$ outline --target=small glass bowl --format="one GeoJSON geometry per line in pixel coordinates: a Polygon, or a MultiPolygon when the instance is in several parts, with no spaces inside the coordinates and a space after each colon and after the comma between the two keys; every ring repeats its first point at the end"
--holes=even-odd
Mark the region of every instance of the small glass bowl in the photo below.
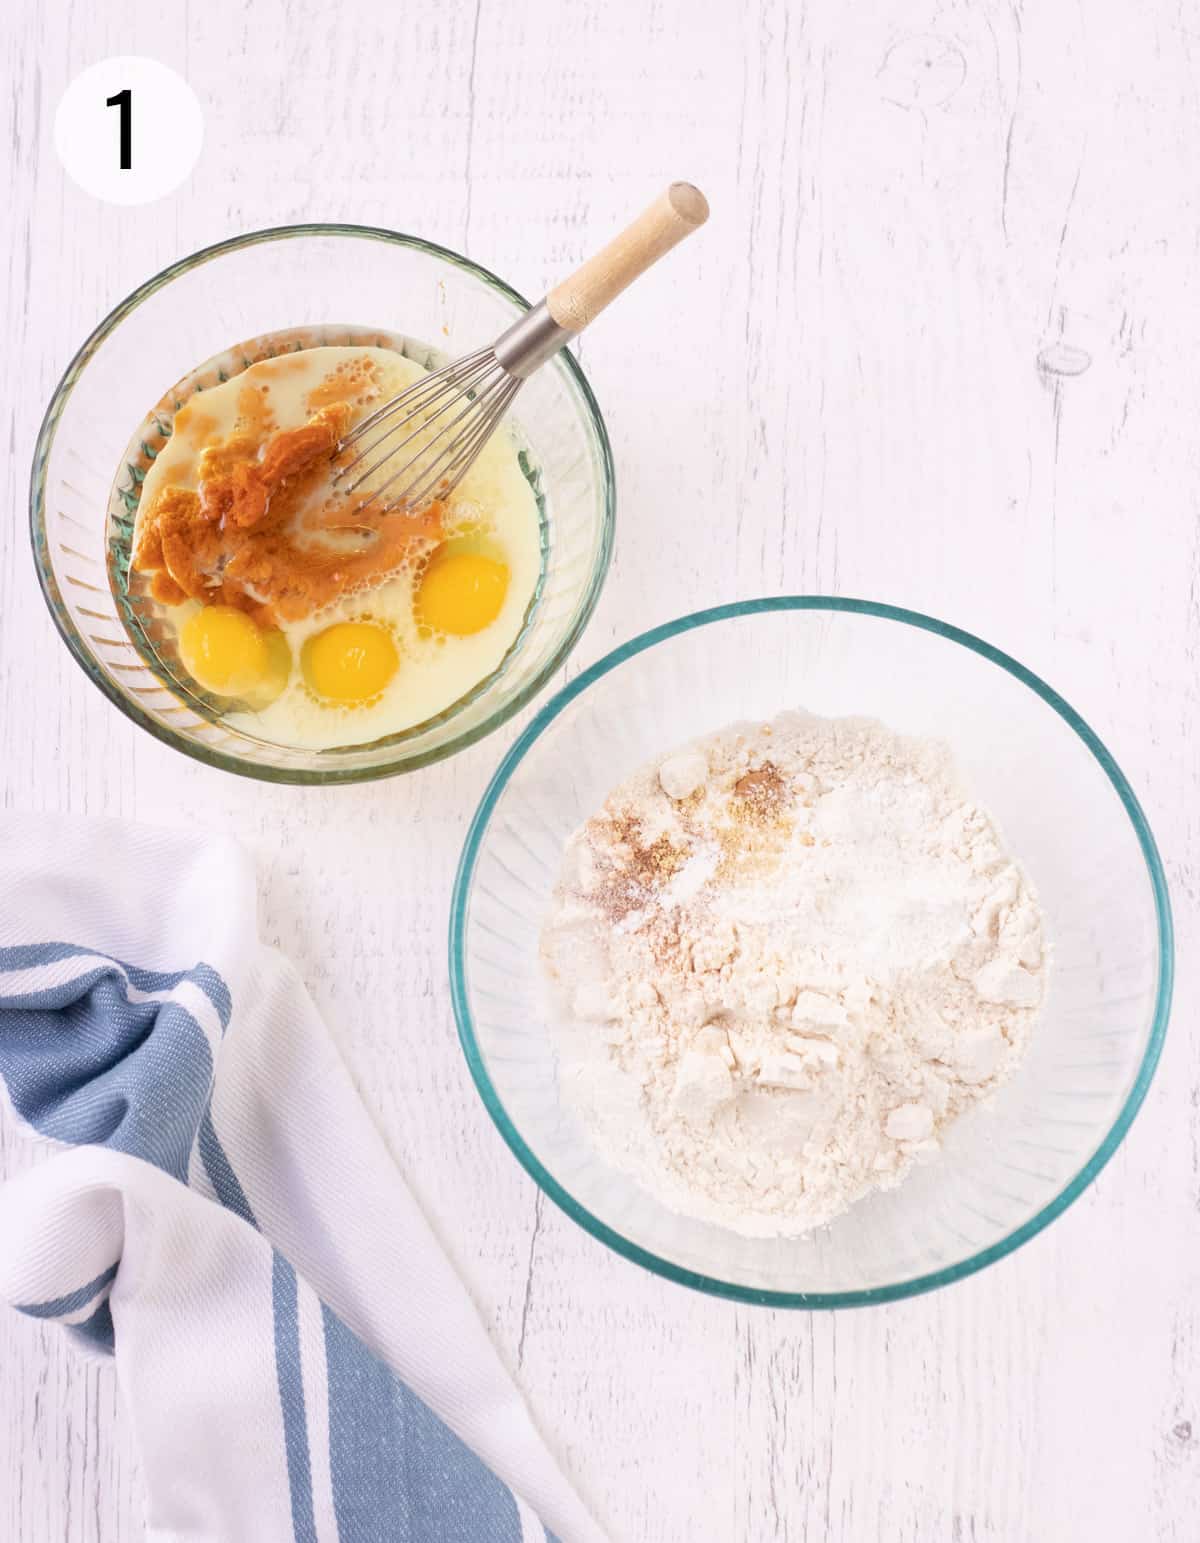
{"type": "Polygon", "coordinates": [[[260,231],[219,243],[180,261],[139,287],[98,326],[73,359],[49,404],[36,445],[31,482],[31,539],[40,583],[56,625],[72,653],[106,696],[149,733],[212,766],[271,781],[321,784],[362,781],[416,769],[471,745],[512,716],[540,690],[566,658],[594,609],[609,565],[614,527],[614,481],[610,447],[599,409],[577,362],[565,350],[529,379],[516,401],[514,415],[543,510],[545,555],[540,591],[522,634],[495,673],[438,717],[376,744],[320,752],[281,747],[237,731],[197,709],[197,701],[150,667],[129,636],[109,580],[110,501],[139,480],[141,469],[129,463],[130,437],[168,390],[202,363],[242,342],[299,328],[322,334],[381,330],[402,335],[450,358],[489,343],[529,306],[499,278],[458,254],[408,235],[368,227],[309,224],[260,231]]]}
{"type": "Polygon", "coordinates": [[[998,1259],[1041,1230],[1090,1184],[1124,1136],[1148,1089],[1166,1030],[1173,971],[1172,925],[1165,879],[1151,831],[1129,785],[1096,735],[1059,695],[1015,661],[966,632],[912,612],[857,600],[793,596],[736,604],[692,615],[641,636],[585,671],[543,708],[503,760],[471,825],[457,877],[450,929],[451,986],[460,1039],[478,1090],[507,1143],[536,1182],[576,1221],[610,1247],[658,1274],[713,1294],[782,1307],[835,1308],[893,1300],[952,1282],[998,1259]],[[862,1200],[828,1226],[798,1238],[749,1238],[669,1211],[597,1154],[572,1111],[561,1103],[538,946],[567,838],[629,772],[672,747],[736,720],[764,720],[795,706],[826,716],[872,715],[897,731],[944,739],[1039,892],[1052,951],[1047,998],[1028,1053],[1011,1081],[949,1128],[940,1155],[892,1190],[862,1200]]]}

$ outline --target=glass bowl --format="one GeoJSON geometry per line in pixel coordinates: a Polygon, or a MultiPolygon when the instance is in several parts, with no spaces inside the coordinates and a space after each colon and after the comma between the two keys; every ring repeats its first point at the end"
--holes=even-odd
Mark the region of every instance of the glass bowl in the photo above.
{"type": "Polygon", "coordinates": [[[149,733],[209,764],[270,781],[316,783],[362,781],[424,766],[479,740],[529,701],[561,665],[593,611],[608,568],[613,536],[614,490],[611,451],[597,404],[576,361],[564,351],[529,379],[512,413],[528,453],[525,469],[542,504],[544,563],[541,587],[521,635],[495,673],[438,717],[376,744],[331,751],[309,751],[276,746],[220,723],[148,663],[121,620],[128,598],[108,583],[110,549],[125,542],[139,476],[136,430],[168,390],[203,363],[246,341],[300,327],[331,343],[379,330],[414,340],[405,351],[453,357],[489,342],[528,308],[528,302],[497,277],[458,254],[410,236],[368,227],[314,224],[268,229],[222,242],[181,260],[141,286],[100,324],[74,357],[49,404],[36,445],[31,482],[31,533],[39,580],[57,627],[74,656],[109,699],[149,733]]]}
{"type": "Polygon", "coordinates": [[[1168,1015],[1173,961],[1170,903],[1154,839],[1130,786],[1094,733],[1062,698],[1014,660],[965,632],[917,614],[865,601],[793,596],[707,610],[644,634],[584,672],[542,709],[502,762],[470,827],[453,898],[450,939],[452,991],[461,1042],[481,1096],[509,1146],[537,1183],[592,1235],[655,1273],[711,1293],[780,1307],[831,1308],[892,1300],[953,1281],[1001,1257],[1042,1229],[1086,1187],[1117,1147],[1144,1098],[1160,1052],[1168,1015]],[[864,1199],[826,1227],[801,1238],[755,1239],[672,1213],[599,1157],[558,1095],[555,1054],[546,1017],[537,944],[567,838],[626,774],[673,746],[735,720],[768,718],[791,706],[826,715],[869,715],[898,731],[945,739],[1041,895],[1052,952],[1047,1000],[1029,1052],[1012,1081],[949,1128],[941,1155],[891,1191],[864,1199]]]}

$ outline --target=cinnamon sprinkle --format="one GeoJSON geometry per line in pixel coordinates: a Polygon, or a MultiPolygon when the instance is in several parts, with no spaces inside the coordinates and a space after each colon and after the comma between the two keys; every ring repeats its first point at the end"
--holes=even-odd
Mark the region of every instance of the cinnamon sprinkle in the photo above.
{"type": "Polygon", "coordinates": [[[759,767],[746,773],[738,779],[733,788],[734,799],[739,807],[735,812],[735,818],[739,813],[742,818],[762,822],[776,814],[789,788],[775,764],[765,760],[759,767]]]}
{"type": "Polygon", "coordinates": [[[587,823],[593,849],[598,855],[603,854],[601,879],[589,895],[612,921],[618,921],[643,908],[652,897],[680,868],[688,856],[686,850],[675,845],[665,832],[647,843],[641,818],[623,811],[616,814],[596,818],[587,823]]]}

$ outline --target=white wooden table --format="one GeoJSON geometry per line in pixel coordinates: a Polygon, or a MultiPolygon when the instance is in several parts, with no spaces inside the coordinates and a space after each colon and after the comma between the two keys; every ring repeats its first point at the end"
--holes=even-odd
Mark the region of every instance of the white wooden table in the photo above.
{"type": "MultiPolygon", "coordinates": [[[[337,1033],[364,1092],[554,1446],[614,1536],[639,1543],[1075,1543],[1192,1543],[1200,1533],[1200,996],[1192,961],[1200,936],[1200,11],[1172,0],[1063,3],[620,0],[529,4],[409,0],[399,7],[318,0],[57,6],[14,0],[0,12],[0,95],[9,132],[0,519],[0,786],[5,804],[222,825],[258,853],[265,934],[291,953],[337,1033]],[[1061,689],[1107,740],[1147,806],[1173,885],[1181,966],[1174,1021],[1155,1086],[1126,1143],[1092,1189],[1052,1228],[1005,1262],[949,1290],[883,1309],[812,1316],[735,1307],[668,1285],[605,1251],[545,1202],[506,1151],[469,1084],[450,1020],[444,945],[450,880],[468,817],[514,725],[447,765],[378,786],[331,791],[263,787],[202,768],[145,737],[104,701],[58,644],[34,583],[24,517],[30,450],[44,403],[69,355],[100,314],[165,262],[226,234],[296,219],[345,219],[426,233],[539,293],[673,177],[700,182],[715,211],[707,231],[618,305],[580,349],[613,438],[620,482],[617,560],[573,670],[641,629],[702,605],[770,592],[821,591],[882,598],[949,618],[1009,650],[1061,689]],[[99,205],[64,180],[51,145],[52,111],[67,80],[96,58],[149,52],[185,73],[206,103],[207,146],[190,184],[143,213],[99,205]]],[[[59,1335],[6,1314],[0,1317],[0,1538],[22,1543],[133,1540],[142,1536],[140,1473],[109,1370],[82,1367],[59,1335]]],[[[0,1169],[16,1173],[27,1159],[0,1131],[0,1169]]]]}

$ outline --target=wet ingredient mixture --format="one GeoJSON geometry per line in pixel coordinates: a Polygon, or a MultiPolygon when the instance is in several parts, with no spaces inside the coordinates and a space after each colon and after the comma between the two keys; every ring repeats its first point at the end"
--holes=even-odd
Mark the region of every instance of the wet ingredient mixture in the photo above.
{"type": "Polygon", "coordinates": [[[786,713],[767,724],[733,726],[671,754],[620,785],[570,842],[541,947],[556,1003],[563,1092],[603,1157],[672,1209],[751,1235],[797,1234],[830,1220],[872,1190],[893,1187],[919,1162],[935,1156],[946,1126],[1012,1074],[1029,1040],[1045,992],[1046,948],[1038,899],[986,813],[967,794],[946,746],[897,735],[876,721],[786,713]]]}
{"type": "Polygon", "coordinates": [[[420,723],[449,707],[497,667],[520,632],[539,579],[541,559],[540,514],[513,440],[501,429],[448,502],[436,502],[418,515],[365,501],[385,471],[348,496],[330,485],[337,446],[352,426],[424,373],[419,365],[389,348],[313,347],[279,354],[192,395],[174,414],[169,436],[146,471],[138,503],[132,558],[134,580],[167,618],[181,675],[218,700],[225,722],[275,743],[319,749],[369,742],[420,723]]]}

